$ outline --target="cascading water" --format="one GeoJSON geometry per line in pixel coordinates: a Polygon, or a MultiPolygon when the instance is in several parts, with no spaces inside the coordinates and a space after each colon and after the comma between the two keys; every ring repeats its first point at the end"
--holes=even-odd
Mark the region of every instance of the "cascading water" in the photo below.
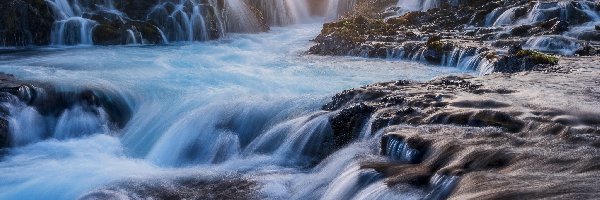
{"type": "Polygon", "coordinates": [[[269,25],[276,26],[282,26],[297,23],[307,22],[310,18],[310,11],[306,0],[248,0],[247,3],[257,9],[260,10],[264,18],[269,25]]]}
{"type": "Polygon", "coordinates": [[[225,21],[227,32],[240,32],[244,33],[253,32],[258,32],[263,31],[262,27],[265,26],[259,20],[250,8],[244,1],[238,0],[225,0],[224,3],[225,21]]]}
{"type": "MultiPolygon", "coordinates": [[[[469,71],[475,71],[482,75],[492,73],[494,70],[494,60],[491,60],[485,57],[489,53],[487,48],[477,48],[456,46],[449,52],[444,52],[439,62],[440,63],[431,63],[443,66],[459,68],[459,69],[469,71]]],[[[409,60],[418,62],[429,63],[425,57],[427,49],[426,45],[413,45],[408,43],[401,47],[392,49],[388,49],[387,55],[387,59],[392,59],[409,60]]]]}
{"type": "MultiPolygon", "coordinates": [[[[224,176],[227,180],[244,179],[261,186],[248,192],[270,199],[329,199],[348,198],[363,199],[408,198],[424,198],[431,191],[401,185],[388,188],[378,172],[359,168],[363,161],[387,161],[377,152],[380,135],[363,134],[364,138],[333,153],[329,117],[335,113],[319,110],[327,98],[340,90],[378,81],[398,79],[427,80],[437,75],[463,71],[452,68],[432,68],[421,64],[384,61],[373,62],[360,58],[325,58],[302,54],[320,29],[321,24],[274,28],[270,33],[253,35],[236,34],[220,41],[182,45],[143,47],[134,46],[79,48],[46,52],[28,57],[11,56],[0,59],[0,69],[21,78],[51,83],[61,90],[76,91],[89,87],[112,91],[103,101],[114,101],[116,97],[123,98],[126,106],[132,111],[130,119],[121,129],[106,121],[108,114],[115,122],[113,108],[104,104],[84,104],[77,101],[51,117],[17,101],[5,105],[10,111],[11,126],[31,133],[15,133],[13,148],[7,150],[0,163],[0,199],[74,199],[96,194],[108,198],[114,198],[135,195],[119,184],[128,181],[166,183],[182,177],[209,181],[224,176]],[[39,131],[25,128],[30,126],[43,127],[39,131]],[[106,188],[119,188],[113,192],[106,188]]],[[[182,183],[174,182],[171,188],[183,187],[182,183]]]]}
{"type": "Polygon", "coordinates": [[[423,0],[425,1],[417,0],[399,0],[397,5],[404,11],[425,11],[434,8],[438,7],[442,4],[440,0],[423,0]]]}
{"type": "MultiPolygon", "coordinates": [[[[54,23],[51,34],[51,45],[93,45],[92,34],[92,30],[97,24],[95,21],[88,19],[82,17],[84,11],[78,1],[72,1],[72,3],[67,0],[52,0],[47,2],[49,2],[55,14],[56,21],[54,23]]],[[[112,1],[104,1],[105,5],[103,6],[110,8],[112,7],[112,1]]]]}
{"type": "Polygon", "coordinates": [[[155,6],[149,13],[147,17],[147,20],[157,25],[159,28],[169,41],[203,41],[220,37],[224,34],[224,29],[218,13],[216,12],[214,1],[208,1],[212,4],[200,4],[199,2],[192,0],[180,0],[179,4],[175,4],[170,2],[165,2],[155,6]],[[216,34],[216,36],[212,35],[210,34],[216,34]]]}
{"type": "Polygon", "coordinates": [[[542,22],[555,18],[575,24],[579,24],[594,21],[600,20],[600,16],[596,8],[597,4],[592,1],[584,0],[570,0],[566,1],[553,1],[551,2],[537,1],[534,6],[525,12],[526,8],[518,6],[507,9],[502,7],[498,8],[494,10],[485,17],[485,26],[494,26],[496,27],[513,25],[532,24],[542,22]],[[521,12],[522,11],[517,17],[517,12],[521,12]]]}
{"type": "Polygon", "coordinates": [[[582,47],[582,45],[578,43],[576,39],[559,35],[551,35],[547,36],[539,36],[530,38],[525,44],[522,48],[536,50],[543,52],[554,53],[564,55],[573,55],[576,51],[582,47]]]}
{"type": "Polygon", "coordinates": [[[521,7],[514,7],[505,11],[500,15],[499,15],[495,21],[492,25],[492,26],[496,27],[514,24],[516,20],[515,13],[516,11],[520,9],[524,9],[521,7]]]}

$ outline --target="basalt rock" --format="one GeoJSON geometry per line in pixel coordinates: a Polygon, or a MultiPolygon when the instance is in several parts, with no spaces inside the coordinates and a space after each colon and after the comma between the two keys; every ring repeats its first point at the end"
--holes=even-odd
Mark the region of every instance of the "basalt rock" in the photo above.
{"type": "Polygon", "coordinates": [[[7,0],[0,3],[0,31],[0,46],[18,46],[41,45],[48,45],[50,41],[50,33],[54,20],[54,16],[51,9],[45,0],[7,0]]]}

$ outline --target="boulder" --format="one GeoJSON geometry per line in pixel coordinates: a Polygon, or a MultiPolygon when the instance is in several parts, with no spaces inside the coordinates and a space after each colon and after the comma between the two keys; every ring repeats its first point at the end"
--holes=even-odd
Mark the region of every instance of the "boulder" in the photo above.
{"type": "Polygon", "coordinates": [[[0,46],[18,46],[41,45],[48,45],[50,42],[50,33],[54,20],[54,16],[50,7],[46,1],[40,0],[6,0],[1,2],[0,3],[0,46]]]}

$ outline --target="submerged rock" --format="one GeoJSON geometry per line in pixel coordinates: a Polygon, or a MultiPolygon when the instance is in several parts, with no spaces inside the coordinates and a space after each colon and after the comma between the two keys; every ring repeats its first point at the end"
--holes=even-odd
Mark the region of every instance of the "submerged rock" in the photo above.
{"type": "Polygon", "coordinates": [[[108,131],[108,129],[119,129],[125,126],[132,116],[132,110],[122,97],[106,90],[98,89],[84,89],[72,91],[60,91],[51,85],[35,82],[27,82],[15,79],[12,75],[0,74],[0,148],[22,145],[48,138],[64,139],[108,131]],[[37,123],[35,127],[28,127],[31,120],[44,120],[44,122],[37,123]],[[29,134],[27,135],[12,135],[14,134],[29,134]]]}
{"type": "Polygon", "coordinates": [[[255,199],[259,199],[259,195],[255,192],[259,185],[254,182],[237,178],[226,178],[222,180],[206,180],[198,178],[188,177],[190,178],[178,178],[174,180],[131,180],[116,184],[90,192],[78,199],[85,200],[118,199],[238,199],[242,200],[255,199]]]}
{"type": "Polygon", "coordinates": [[[549,55],[539,52],[528,50],[524,50],[517,46],[510,50],[508,54],[501,58],[495,63],[495,67],[496,71],[501,72],[506,72],[510,73],[524,71],[528,71],[546,67],[548,65],[557,65],[559,58],[555,56],[549,55]]]}

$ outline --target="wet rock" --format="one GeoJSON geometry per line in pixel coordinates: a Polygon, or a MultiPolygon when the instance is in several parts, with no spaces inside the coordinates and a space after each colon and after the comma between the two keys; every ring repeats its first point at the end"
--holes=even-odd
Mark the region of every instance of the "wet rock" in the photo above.
{"type": "Polygon", "coordinates": [[[125,0],[127,1],[123,1],[122,5],[119,6],[129,17],[134,20],[145,20],[147,16],[148,13],[152,7],[156,6],[159,1],[157,0],[125,0]]]}
{"type": "Polygon", "coordinates": [[[576,51],[575,53],[576,55],[585,56],[592,56],[600,54],[599,50],[590,45],[586,45],[576,51]]]}
{"type": "Polygon", "coordinates": [[[562,34],[564,32],[569,30],[569,23],[565,21],[557,21],[550,29],[550,31],[554,34],[562,34]]]}
{"type": "Polygon", "coordinates": [[[132,44],[134,40],[139,44],[162,44],[164,41],[158,27],[146,22],[140,21],[131,21],[128,19],[117,19],[117,21],[110,21],[102,20],[100,24],[94,28],[92,37],[95,44],[100,45],[121,45],[132,44]]]}
{"type": "Polygon", "coordinates": [[[524,50],[519,46],[514,46],[509,50],[509,54],[499,59],[495,64],[495,71],[500,72],[511,73],[523,71],[528,71],[537,69],[558,64],[558,57],[553,56],[549,55],[543,53],[530,50],[524,50]]]}
{"type": "Polygon", "coordinates": [[[335,143],[338,148],[348,144],[358,138],[361,130],[366,121],[374,110],[374,108],[362,103],[358,103],[360,104],[355,104],[343,109],[338,113],[332,117],[330,119],[331,126],[334,132],[334,139],[335,143]]]}
{"type": "Polygon", "coordinates": [[[41,45],[48,45],[50,42],[50,33],[54,20],[54,16],[51,9],[46,1],[34,0],[7,0],[0,3],[0,31],[0,46],[18,46],[41,45]]]}
{"type": "Polygon", "coordinates": [[[429,62],[435,64],[440,64],[445,53],[447,53],[443,50],[448,49],[452,49],[452,47],[446,48],[445,49],[445,44],[441,41],[441,37],[437,36],[431,36],[427,41],[425,45],[426,45],[426,49],[423,54],[424,58],[429,62]]]}
{"type": "Polygon", "coordinates": [[[130,180],[119,183],[115,183],[104,188],[97,189],[84,195],[79,199],[84,200],[117,199],[233,199],[258,199],[256,192],[258,188],[258,184],[254,182],[238,178],[224,178],[221,180],[204,180],[199,178],[189,177],[187,178],[177,178],[173,180],[130,180]]]}
{"type": "Polygon", "coordinates": [[[94,44],[103,45],[116,45],[121,44],[121,33],[120,28],[111,26],[106,24],[102,24],[95,27],[93,33],[92,37],[94,42],[94,44]]]}
{"type": "MultiPolygon", "coordinates": [[[[119,129],[124,128],[131,118],[132,114],[132,110],[122,96],[103,89],[76,89],[73,91],[59,91],[52,85],[32,81],[27,82],[16,79],[11,75],[0,73],[0,103],[5,105],[0,107],[0,149],[6,147],[12,146],[11,141],[10,129],[8,121],[11,116],[6,106],[28,106],[36,110],[41,116],[53,119],[60,117],[66,110],[71,109],[75,106],[82,106],[83,110],[92,114],[100,115],[100,108],[107,114],[108,119],[107,125],[112,129],[119,129]]],[[[54,131],[50,129],[46,132],[50,133],[54,131]]],[[[48,121],[50,123],[56,121],[48,121]]],[[[49,135],[43,137],[50,137],[49,135]]]]}
{"type": "Polygon", "coordinates": [[[5,117],[5,116],[1,117],[0,118],[0,149],[10,147],[10,136],[9,131],[8,122],[5,117]]]}

